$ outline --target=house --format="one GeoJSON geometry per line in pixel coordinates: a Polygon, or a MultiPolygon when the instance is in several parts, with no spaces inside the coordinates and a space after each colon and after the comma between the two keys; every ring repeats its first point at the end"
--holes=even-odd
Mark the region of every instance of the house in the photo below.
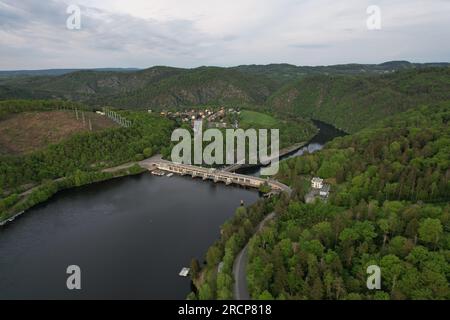
{"type": "Polygon", "coordinates": [[[329,184],[325,184],[323,180],[324,179],[322,179],[318,177],[314,177],[311,181],[311,191],[307,194],[305,196],[305,202],[308,203],[312,203],[314,202],[316,198],[318,198],[324,201],[328,198],[330,191],[331,186],[329,184]]]}
{"type": "Polygon", "coordinates": [[[322,179],[318,177],[313,177],[311,181],[311,185],[313,189],[322,189],[323,187],[323,179],[322,179]]]}
{"type": "Polygon", "coordinates": [[[327,198],[329,194],[330,190],[330,185],[328,184],[324,184],[322,188],[321,188],[319,193],[321,197],[327,198]]]}

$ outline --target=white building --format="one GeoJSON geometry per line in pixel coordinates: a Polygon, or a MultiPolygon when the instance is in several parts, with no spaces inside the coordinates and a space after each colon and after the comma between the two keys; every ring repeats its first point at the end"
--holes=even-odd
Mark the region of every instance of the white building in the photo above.
{"type": "Polygon", "coordinates": [[[318,177],[313,177],[311,181],[312,188],[317,189],[322,189],[323,187],[323,179],[322,179],[318,177]]]}
{"type": "Polygon", "coordinates": [[[325,184],[320,190],[320,196],[325,197],[325,198],[328,197],[330,189],[330,185],[329,184],[325,184]]]}

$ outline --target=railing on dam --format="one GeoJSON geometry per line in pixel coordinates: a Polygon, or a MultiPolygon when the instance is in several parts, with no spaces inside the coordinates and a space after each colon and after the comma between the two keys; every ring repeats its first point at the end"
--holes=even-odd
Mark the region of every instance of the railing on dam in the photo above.
{"type": "Polygon", "coordinates": [[[291,189],[287,186],[275,180],[267,179],[239,174],[215,169],[176,163],[160,159],[156,160],[152,160],[148,159],[141,162],[140,164],[150,170],[158,169],[164,171],[182,175],[189,175],[193,177],[198,177],[204,180],[212,180],[215,182],[223,182],[226,184],[235,184],[248,187],[258,188],[267,183],[272,190],[272,193],[283,192],[291,193],[291,189]]]}
{"type": "Polygon", "coordinates": [[[267,181],[260,178],[255,178],[237,174],[229,173],[223,171],[219,171],[212,169],[179,164],[157,163],[156,166],[158,169],[179,174],[185,175],[189,175],[193,177],[200,177],[204,179],[214,180],[216,182],[220,181],[229,184],[233,183],[258,188],[267,181]]]}

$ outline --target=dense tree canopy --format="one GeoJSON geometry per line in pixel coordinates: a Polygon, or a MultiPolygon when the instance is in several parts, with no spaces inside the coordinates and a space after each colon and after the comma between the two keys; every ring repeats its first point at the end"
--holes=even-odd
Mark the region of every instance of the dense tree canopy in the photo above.
{"type": "Polygon", "coordinates": [[[336,139],[320,152],[288,160],[282,164],[279,178],[294,187],[293,199],[284,204],[278,219],[250,240],[250,260],[247,278],[252,297],[263,299],[273,298],[286,299],[449,299],[450,257],[450,222],[449,189],[450,134],[448,123],[450,116],[450,103],[428,107],[424,107],[406,112],[356,134],[336,139]],[[307,190],[310,177],[316,175],[326,178],[327,182],[332,184],[332,193],[328,203],[303,204],[303,196],[307,190]],[[381,267],[381,290],[369,290],[366,285],[367,269],[371,264],[381,267]]]}

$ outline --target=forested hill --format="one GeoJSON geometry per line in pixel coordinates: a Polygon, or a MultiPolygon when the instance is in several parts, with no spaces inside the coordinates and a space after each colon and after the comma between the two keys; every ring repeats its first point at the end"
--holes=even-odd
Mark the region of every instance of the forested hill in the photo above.
{"type": "Polygon", "coordinates": [[[138,90],[158,82],[168,77],[182,73],[185,70],[176,68],[164,67],[154,67],[145,70],[125,72],[109,71],[79,71],[65,74],[58,76],[39,76],[15,78],[4,80],[0,83],[0,97],[4,99],[15,98],[60,98],[64,99],[95,103],[96,100],[107,99],[111,99],[120,94],[138,90]]]}
{"type": "Polygon", "coordinates": [[[287,85],[270,97],[268,104],[274,111],[281,113],[291,113],[320,120],[334,125],[348,132],[355,132],[388,116],[404,111],[422,104],[450,100],[450,68],[427,68],[423,69],[407,70],[380,76],[319,76],[309,77],[287,85]]]}
{"type": "Polygon", "coordinates": [[[282,164],[279,177],[294,188],[293,198],[280,201],[277,206],[278,219],[250,241],[249,252],[250,258],[247,277],[252,298],[268,299],[450,299],[449,285],[450,273],[449,257],[450,243],[450,183],[450,133],[449,128],[450,106],[448,102],[442,104],[410,110],[356,134],[337,139],[323,150],[314,154],[291,159],[282,164]],[[324,177],[331,186],[331,196],[326,204],[320,201],[305,205],[303,198],[312,175],[324,177]],[[381,290],[369,290],[366,285],[368,275],[366,271],[371,264],[381,267],[381,290]]]}
{"type": "Polygon", "coordinates": [[[6,99],[15,98],[60,98],[81,101],[93,105],[110,105],[123,108],[152,108],[156,109],[181,106],[187,106],[211,103],[236,103],[254,105],[261,105],[277,88],[276,82],[265,77],[242,72],[232,69],[212,67],[204,67],[193,69],[182,69],[166,67],[155,67],[135,72],[113,72],[81,71],[58,76],[18,78],[0,81],[0,98],[6,99]]]}
{"type": "Polygon", "coordinates": [[[403,61],[395,61],[377,65],[368,65],[354,64],[318,67],[301,67],[285,64],[239,66],[230,68],[204,67],[189,69],[158,67],[135,71],[78,71],[56,76],[52,75],[25,77],[16,77],[0,79],[0,99],[12,99],[17,98],[38,99],[58,98],[83,102],[95,106],[109,105],[120,108],[149,108],[156,109],[209,104],[235,105],[272,108],[276,111],[295,111],[303,115],[312,115],[340,126],[351,131],[359,126],[360,118],[356,119],[357,124],[344,125],[336,114],[348,107],[354,112],[353,104],[357,104],[364,112],[374,111],[374,119],[385,113],[387,109],[377,110],[380,105],[384,108],[393,98],[400,100],[400,104],[394,103],[388,113],[396,111],[397,106],[410,105],[410,101],[404,101],[404,97],[418,89],[423,93],[431,86],[442,89],[442,83],[434,83],[434,72],[445,80],[448,75],[446,64],[414,64],[403,61]],[[321,113],[307,108],[314,108],[320,101],[321,113]],[[396,74],[397,70],[410,70],[396,74]],[[338,101],[338,108],[331,110],[338,101]],[[369,96],[363,93],[369,88],[369,96]],[[392,83],[398,87],[389,88],[392,83]],[[424,78],[428,71],[429,78],[424,78]]]}
{"type": "Polygon", "coordinates": [[[85,70],[89,70],[99,72],[104,72],[108,71],[113,72],[127,72],[140,70],[135,68],[95,68],[93,69],[50,69],[28,70],[22,70],[0,71],[0,79],[5,78],[27,77],[32,76],[57,76],[75,72],[85,70]]]}
{"type": "Polygon", "coordinates": [[[407,61],[391,61],[379,64],[347,64],[324,66],[297,66],[289,64],[250,65],[243,65],[234,68],[240,71],[257,75],[264,75],[282,84],[285,84],[291,81],[302,79],[308,76],[321,75],[335,75],[384,74],[402,70],[419,69],[434,67],[449,67],[450,63],[426,63],[422,64],[416,63],[411,63],[407,61]]]}
{"type": "Polygon", "coordinates": [[[167,108],[181,106],[187,106],[209,104],[240,104],[241,106],[250,105],[261,105],[265,103],[270,94],[276,90],[277,86],[275,82],[268,78],[244,73],[235,70],[213,67],[203,67],[187,71],[185,70],[175,75],[163,79],[157,83],[153,83],[133,92],[108,98],[107,102],[115,106],[145,107],[160,108],[167,108]]]}

